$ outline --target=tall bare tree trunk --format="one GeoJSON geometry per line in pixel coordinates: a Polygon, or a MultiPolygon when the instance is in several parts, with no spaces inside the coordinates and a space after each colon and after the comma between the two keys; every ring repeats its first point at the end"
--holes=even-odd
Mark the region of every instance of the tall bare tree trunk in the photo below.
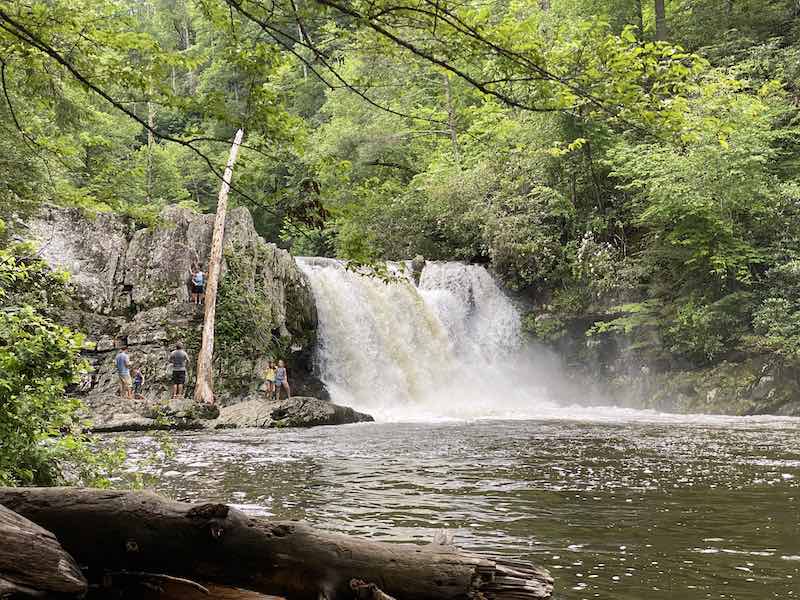
{"type": "MultiPolygon", "coordinates": [[[[291,0],[291,4],[295,17],[297,25],[298,38],[305,43],[309,47],[313,47],[307,31],[304,27],[301,19],[298,7],[300,3],[299,0],[291,0]]],[[[305,61],[301,61],[302,65],[304,80],[307,80],[308,76],[308,68],[305,61]]]]}
{"type": "Polygon", "coordinates": [[[668,36],[665,6],[665,0],[655,0],[655,10],[656,32],[655,39],[658,41],[666,41],[668,36]]]}
{"type": "Polygon", "coordinates": [[[216,299],[221,264],[228,194],[234,166],[243,135],[243,130],[239,129],[234,138],[218,198],[218,202],[212,238],[211,250],[209,260],[205,298],[205,310],[201,349],[198,355],[197,364],[196,382],[194,394],[195,402],[214,403],[212,361],[213,357],[216,299]]]}
{"type": "Polygon", "coordinates": [[[146,194],[147,200],[149,203],[152,199],[153,169],[153,160],[152,156],[155,139],[153,131],[155,128],[155,111],[152,102],[148,101],[147,103],[148,117],[148,132],[147,155],[147,171],[146,194]]]}
{"type": "Polygon", "coordinates": [[[635,0],[636,22],[639,31],[638,36],[640,40],[643,40],[644,34],[644,22],[643,13],[642,0],[635,0]]]}
{"type": "Polygon", "coordinates": [[[456,163],[461,163],[460,150],[457,134],[455,105],[454,107],[452,89],[450,79],[447,73],[443,73],[446,95],[448,121],[448,125],[454,157],[456,163]]]}

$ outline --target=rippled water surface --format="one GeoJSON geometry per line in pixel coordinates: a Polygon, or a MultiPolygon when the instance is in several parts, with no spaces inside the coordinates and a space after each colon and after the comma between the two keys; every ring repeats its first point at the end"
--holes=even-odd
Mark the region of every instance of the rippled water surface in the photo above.
{"type": "Polygon", "coordinates": [[[149,470],[156,479],[156,488],[178,499],[225,501],[246,510],[283,519],[303,519],[334,530],[392,541],[429,541],[440,527],[454,530],[457,544],[483,553],[516,555],[547,565],[557,580],[558,599],[661,600],[729,599],[744,600],[800,598],[800,421],[775,419],[671,418],[655,416],[651,418],[572,420],[370,424],[306,430],[231,431],[174,435],[175,456],[151,462],[156,443],[149,436],[130,437],[132,469],[149,470]]]}

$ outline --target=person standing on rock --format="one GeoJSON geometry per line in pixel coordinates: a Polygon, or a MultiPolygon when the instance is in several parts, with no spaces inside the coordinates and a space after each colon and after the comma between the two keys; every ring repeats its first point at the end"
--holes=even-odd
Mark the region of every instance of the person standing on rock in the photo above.
{"type": "Polygon", "coordinates": [[[279,401],[282,388],[286,391],[286,397],[287,399],[291,397],[291,393],[288,380],[287,370],[283,360],[279,360],[277,368],[275,372],[275,399],[279,401]]]}
{"type": "Polygon", "coordinates": [[[274,361],[271,359],[269,359],[267,368],[265,372],[265,377],[267,388],[267,400],[274,400],[276,392],[275,380],[276,372],[276,367],[274,361]]]}
{"type": "Polygon", "coordinates": [[[132,382],[130,372],[131,365],[129,356],[127,352],[127,346],[123,346],[115,357],[115,364],[119,382],[119,396],[122,398],[132,399],[132,382]]]}
{"type": "Polygon", "coordinates": [[[142,392],[144,382],[144,376],[140,368],[137,367],[133,373],[133,395],[134,399],[143,399],[142,392]]]}
{"type": "Polygon", "coordinates": [[[171,352],[169,359],[172,369],[173,392],[172,399],[183,397],[186,380],[186,371],[189,358],[187,353],[183,349],[182,343],[178,342],[174,351],[171,352]]]}
{"type": "Polygon", "coordinates": [[[192,273],[191,283],[192,293],[192,303],[198,305],[202,304],[204,300],[205,288],[205,275],[198,265],[198,267],[189,271],[192,273]]]}

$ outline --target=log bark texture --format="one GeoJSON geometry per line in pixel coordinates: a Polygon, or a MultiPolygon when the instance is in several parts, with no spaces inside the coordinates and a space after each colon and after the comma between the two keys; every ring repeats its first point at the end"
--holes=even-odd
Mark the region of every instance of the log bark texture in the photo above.
{"type": "Polygon", "coordinates": [[[79,567],[72,558],[61,546],[53,534],[27,519],[0,505],[0,598],[42,597],[59,595],[80,597],[87,592],[87,583],[79,567]]]}
{"type": "Polygon", "coordinates": [[[243,132],[240,128],[236,134],[231,148],[229,158],[223,176],[223,180],[219,194],[211,245],[205,294],[204,322],[202,336],[201,348],[198,355],[194,400],[197,402],[214,403],[213,384],[213,358],[216,298],[222,258],[227,202],[233,168],[243,136],[243,132]]]}
{"type": "Polygon", "coordinates": [[[477,598],[503,600],[532,600],[552,597],[553,581],[548,572],[529,563],[486,559],[440,545],[421,546],[383,543],[321,531],[299,522],[273,522],[251,517],[224,504],[194,505],[170,501],[149,493],[61,488],[0,488],[0,503],[56,534],[64,548],[91,571],[123,570],[158,573],[272,594],[293,600],[350,599],[354,597],[353,579],[360,585],[373,584],[383,593],[398,600],[443,600],[477,598]]]}

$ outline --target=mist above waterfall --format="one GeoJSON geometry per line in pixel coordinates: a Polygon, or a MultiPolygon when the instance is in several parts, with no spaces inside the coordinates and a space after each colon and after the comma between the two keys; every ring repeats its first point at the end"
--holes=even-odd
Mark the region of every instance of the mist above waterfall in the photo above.
{"type": "Polygon", "coordinates": [[[548,391],[558,367],[554,356],[524,344],[518,311],[483,267],[452,262],[427,262],[416,287],[401,264],[389,265],[398,274],[397,281],[389,282],[347,270],[341,262],[332,259],[306,258],[297,260],[311,282],[319,319],[316,365],[335,402],[350,405],[384,420],[531,416],[555,408],[548,391]]]}

